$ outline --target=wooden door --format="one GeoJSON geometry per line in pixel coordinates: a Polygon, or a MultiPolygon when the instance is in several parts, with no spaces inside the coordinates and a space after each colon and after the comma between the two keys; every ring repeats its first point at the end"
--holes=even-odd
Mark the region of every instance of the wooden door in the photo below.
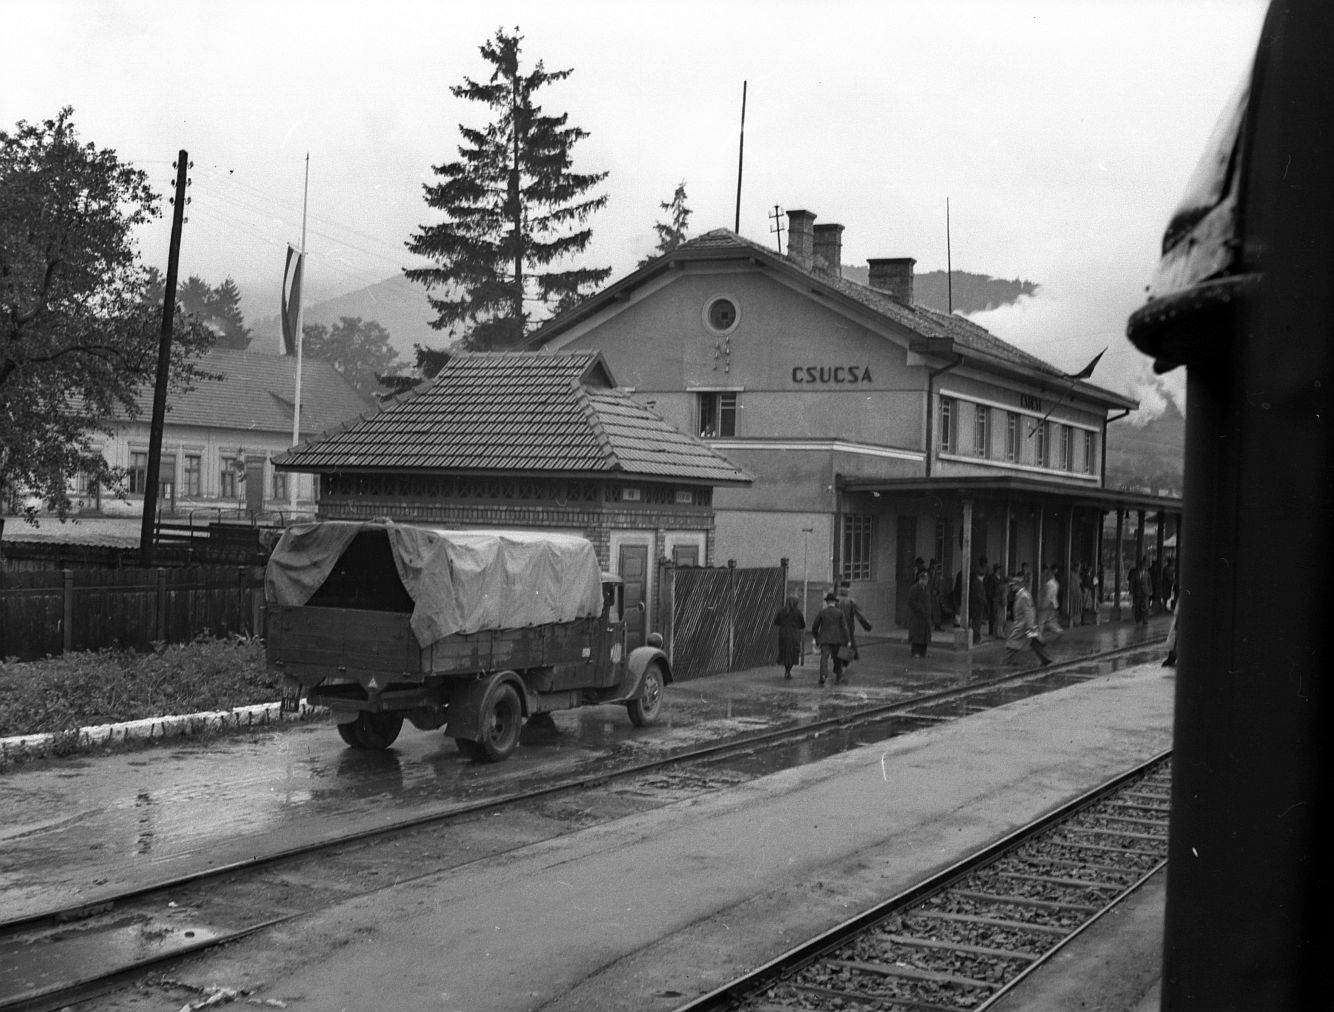
{"type": "Polygon", "coordinates": [[[643,645],[645,641],[648,545],[620,545],[618,561],[618,571],[623,581],[626,637],[627,650],[643,645]]]}

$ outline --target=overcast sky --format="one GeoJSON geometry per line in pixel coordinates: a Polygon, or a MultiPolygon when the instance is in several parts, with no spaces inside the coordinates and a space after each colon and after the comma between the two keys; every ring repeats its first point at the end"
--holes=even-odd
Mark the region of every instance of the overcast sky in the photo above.
{"type": "MultiPolygon", "coordinates": [[[[693,234],[735,225],[742,84],[748,81],[740,232],[768,244],[774,204],[845,225],[843,262],[863,265],[869,257],[913,256],[920,272],[946,267],[946,200],[954,269],[1039,282],[1037,297],[975,319],[999,336],[1070,372],[1110,345],[1093,382],[1140,396],[1149,410],[1184,377],[1153,385],[1147,363],[1124,339],[1125,317],[1142,303],[1163,230],[1227,98],[1250,66],[1266,6],[1261,0],[866,0],[714,0],[449,3],[441,0],[309,0],[129,2],[106,0],[0,0],[6,37],[0,68],[0,130],[72,107],[80,136],[146,169],[160,193],[171,191],[175,153],[186,148],[194,167],[180,273],[239,283],[248,313],[275,313],[285,246],[301,239],[303,176],[309,154],[307,295],[318,300],[385,279],[410,263],[403,245],[419,225],[438,220],[422,199],[433,165],[455,158],[459,123],[484,124],[484,109],[451,96],[449,86],[489,73],[477,48],[500,27],[522,30],[524,60],[575,73],[539,95],[547,112],[565,112],[591,135],[574,149],[577,171],[609,171],[587,261],[624,275],[652,248],[660,204],[685,180],[693,234]]],[[[166,216],[142,237],[144,259],[165,269],[170,223],[166,216]]]]}

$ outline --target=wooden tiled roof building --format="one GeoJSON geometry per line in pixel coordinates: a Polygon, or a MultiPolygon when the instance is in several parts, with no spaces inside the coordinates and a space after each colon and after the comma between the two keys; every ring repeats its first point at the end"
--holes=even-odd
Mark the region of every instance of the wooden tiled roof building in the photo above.
{"type": "Polygon", "coordinates": [[[699,439],[680,431],[616,385],[605,360],[595,351],[560,354],[521,352],[458,353],[430,384],[274,458],[279,471],[315,472],[321,479],[319,515],[326,518],[385,517],[457,527],[548,529],[579,533],[593,541],[605,566],[620,533],[636,532],[655,560],[686,544],[694,549],[691,560],[702,564],[712,551],[714,486],[749,484],[750,477],[699,439]]]}

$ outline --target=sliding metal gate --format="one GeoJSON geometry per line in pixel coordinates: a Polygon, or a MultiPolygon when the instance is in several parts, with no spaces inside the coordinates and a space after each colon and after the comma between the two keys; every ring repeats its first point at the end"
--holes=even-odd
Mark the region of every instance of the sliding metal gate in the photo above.
{"type": "Polygon", "coordinates": [[[678,680],[777,663],[777,631],[772,621],[782,605],[787,585],[787,559],[783,559],[779,567],[742,569],[731,565],[724,567],[679,567],[667,560],[659,563],[658,628],[665,630],[665,644],[674,678],[678,680]]]}

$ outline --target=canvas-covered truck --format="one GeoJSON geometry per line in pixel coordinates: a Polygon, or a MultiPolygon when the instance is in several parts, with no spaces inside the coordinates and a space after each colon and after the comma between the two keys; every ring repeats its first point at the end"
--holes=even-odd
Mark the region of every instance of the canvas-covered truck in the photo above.
{"type": "Polygon", "coordinates": [[[593,704],[624,703],[633,724],[644,727],[657,718],[672,672],[655,633],[646,645],[627,651],[623,590],[619,578],[601,573],[593,544],[578,536],[504,531],[455,531],[383,521],[322,521],[287,528],[271,555],[266,571],[267,662],[282,677],[284,709],[295,709],[301,700],[330,709],[344,742],[357,749],[386,749],[396,740],[405,719],[421,730],[444,729],[468,758],[500,762],[516,749],[523,722],[557,710],[593,704]]]}

